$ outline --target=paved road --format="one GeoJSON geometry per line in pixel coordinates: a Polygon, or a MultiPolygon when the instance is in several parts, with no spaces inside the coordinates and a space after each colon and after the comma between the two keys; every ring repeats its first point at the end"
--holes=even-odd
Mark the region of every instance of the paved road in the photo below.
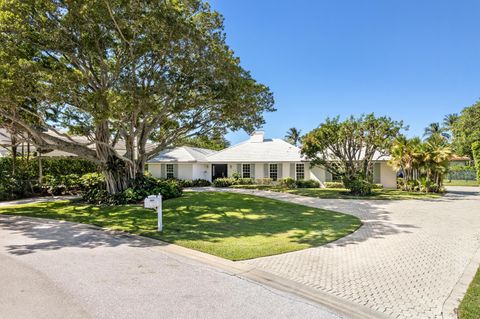
{"type": "Polygon", "coordinates": [[[189,258],[167,252],[160,242],[128,236],[113,235],[84,225],[61,222],[0,215],[0,318],[167,318],[312,318],[341,319],[336,315],[320,306],[293,295],[266,287],[189,258]]]}
{"type": "Polygon", "coordinates": [[[282,193],[245,190],[226,190],[228,191],[248,193],[316,207],[329,209],[356,215],[363,221],[364,225],[355,233],[328,245],[280,255],[255,259],[242,262],[257,268],[367,307],[393,318],[454,318],[453,312],[480,262],[480,202],[479,189],[472,187],[451,187],[448,194],[442,198],[433,200],[399,200],[395,201],[318,199],[282,193]]]}

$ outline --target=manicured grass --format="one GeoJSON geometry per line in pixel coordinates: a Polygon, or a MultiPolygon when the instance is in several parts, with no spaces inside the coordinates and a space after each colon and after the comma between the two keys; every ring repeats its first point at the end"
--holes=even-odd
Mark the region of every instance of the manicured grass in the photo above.
{"type": "Polygon", "coordinates": [[[444,183],[445,186],[479,186],[478,182],[474,180],[453,180],[451,181],[445,180],[444,183]]]}
{"type": "Polygon", "coordinates": [[[181,197],[164,201],[164,230],[161,234],[156,231],[157,217],[153,210],[146,210],[138,205],[128,205],[112,207],[101,207],[68,201],[20,205],[0,208],[0,214],[20,215],[64,220],[95,225],[155,238],[232,260],[241,260],[283,253],[321,245],[338,239],[356,230],[361,224],[359,219],[350,215],[248,195],[227,193],[205,192],[200,193],[188,192],[181,197]]]}
{"type": "Polygon", "coordinates": [[[257,189],[290,193],[298,195],[312,197],[330,199],[371,199],[378,200],[376,199],[387,200],[412,199],[428,199],[441,197],[441,194],[432,193],[410,192],[402,191],[394,189],[377,189],[373,190],[373,194],[370,196],[352,196],[347,189],[335,188],[305,188],[289,189],[276,186],[256,185],[237,185],[232,187],[236,188],[257,189]]]}
{"type": "Polygon", "coordinates": [[[459,314],[459,319],[480,319],[480,268],[479,268],[464,297],[459,307],[458,316],[459,314]]]}

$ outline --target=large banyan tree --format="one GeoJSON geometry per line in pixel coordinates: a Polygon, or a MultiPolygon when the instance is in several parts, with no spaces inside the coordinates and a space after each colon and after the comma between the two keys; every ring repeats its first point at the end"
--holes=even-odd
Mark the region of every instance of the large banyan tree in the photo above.
{"type": "Polygon", "coordinates": [[[109,192],[116,193],[128,187],[129,182],[143,174],[146,161],[163,149],[179,140],[191,137],[222,133],[227,129],[251,131],[264,123],[263,115],[264,111],[274,111],[272,94],[267,87],[255,81],[226,44],[222,16],[200,0],[0,0],[0,123],[14,124],[17,132],[30,140],[40,149],[54,149],[68,152],[98,163],[104,172],[109,192]],[[114,149],[119,140],[126,145],[126,153],[121,154],[114,149]],[[146,141],[154,141],[157,146],[146,151],[146,141]],[[88,142],[72,138],[72,134],[88,137],[88,142]]]}

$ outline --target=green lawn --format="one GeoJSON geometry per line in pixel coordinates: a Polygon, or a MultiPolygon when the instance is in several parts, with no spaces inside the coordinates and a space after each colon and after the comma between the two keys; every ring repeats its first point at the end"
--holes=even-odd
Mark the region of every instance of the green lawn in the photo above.
{"type": "Polygon", "coordinates": [[[451,181],[445,180],[444,183],[445,186],[479,186],[478,182],[474,180],[453,180],[451,181]]]}
{"type": "Polygon", "coordinates": [[[156,231],[157,219],[154,210],[146,210],[138,205],[128,205],[112,207],[101,207],[70,201],[30,204],[6,207],[0,207],[0,214],[7,214],[56,219],[91,224],[112,229],[125,231],[162,240],[232,260],[241,260],[289,252],[320,245],[333,241],[356,230],[361,224],[359,219],[350,215],[248,195],[210,192],[201,193],[187,192],[180,198],[165,200],[164,205],[164,230],[161,234],[156,231]]]}
{"type": "Polygon", "coordinates": [[[469,287],[465,296],[460,305],[458,313],[460,319],[480,319],[480,267],[477,272],[475,277],[469,287]]]}
{"type": "Polygon", "coordinates": [[[352,196],[347,189],[335,188],[305,188],[289,189],[276,186],[256,185],[238,185],[231,187],[239,188],[269,190],[273,191],[290,193],[304,196],[329,199],[379,199],[388,200],[411,199],[423,199],[438,198],[442,196],[441,194],[430,193],[410,192],[402,191],[394,189],[374,189],[371,196],[352,196]]]}

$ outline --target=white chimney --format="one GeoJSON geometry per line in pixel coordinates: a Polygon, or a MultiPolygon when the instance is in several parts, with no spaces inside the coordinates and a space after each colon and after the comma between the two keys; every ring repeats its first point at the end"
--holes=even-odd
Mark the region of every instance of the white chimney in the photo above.
{"type": "Polygon", "coordinates": [[[264,131],[254,131],[250,138],[250,142],[259,143],[263,142],[264,140],[264,131]]]}

